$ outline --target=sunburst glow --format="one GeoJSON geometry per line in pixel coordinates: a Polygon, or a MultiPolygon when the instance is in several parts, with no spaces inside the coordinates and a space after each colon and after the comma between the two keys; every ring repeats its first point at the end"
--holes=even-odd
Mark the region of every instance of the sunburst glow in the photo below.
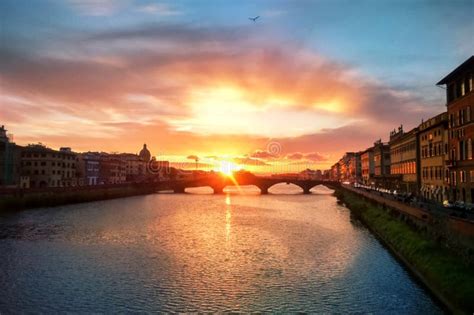
{"type": "Polygon", "coordinates": [[[219,167],[218,171],[227,176],[232,177],[233,173],[233,172],[241,170],[241,167],[238,165],[229,161],[221,161],[219,167]]]}

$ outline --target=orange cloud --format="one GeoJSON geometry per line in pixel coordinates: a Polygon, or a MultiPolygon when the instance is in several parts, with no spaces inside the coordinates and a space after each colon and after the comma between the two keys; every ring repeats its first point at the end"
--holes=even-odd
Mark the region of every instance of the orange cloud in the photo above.
{"type": "Polygon", "coordinates": [[[303,47],[288,45],[282,47],[279,43],[245,36],[247,30],[190,28],[178,25],[148,25],[136,29],[81,35],[79,40],[63,43],[64,50],[34,54],[5,46],[0,49],[0,78],[2,85],[2,117],[8,128],[16,134],[17,143],[41,141],[55,147],[66,145],[82,150],[136,151],[143,142],[147,142],[157,155],[180,154],[186,156],[191,152],[207,155],[230,155],[239,156],[260,150],[247,158],[271,158],[262,156],[270,138],[282,144],[282,154],[304,152],[305,159],[324,164],[344,151],[362,149],[400,123],[414,124],[423,117],[428,117],[439,109],[423,106],[423,101],[408,94],[403,94],[363,76],[351,66],[328,59],[303,47]]]}

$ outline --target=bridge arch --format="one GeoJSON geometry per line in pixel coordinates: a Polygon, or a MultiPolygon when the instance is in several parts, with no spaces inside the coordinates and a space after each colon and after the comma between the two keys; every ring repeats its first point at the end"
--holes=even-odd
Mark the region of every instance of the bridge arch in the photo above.
{"type": "Polygon", "coordinates": [[[186,193],[199,195],[202,194],[202,195],[213,194],[214,192],[213,188],[209,185],[202,185],[204,186],[186,187],[185,188],[183,192],[186,193]]]}
{"type": "Polygon", "coordinates": [[[283,187],[287,188],[288,186],[293,187],[297,189],[297,191],[295,190],[294,194],[301,193],[305,193],[305,187],[304,187],[298,183],[297,183],[290,181],[279,181],[277,182],[269,183],[261,187],[262,194],[270,193],[275,194],[288,194],[288,190],[285,190],[285,192],[279,192],[278,189],[283,187]]]}
{"type": "Polygon", "coordinates": [[[227,178],[213,176],[209,178],[202,178],[185,181],[175,181],[161,182],[157,183],[157,190],[172,190],[177,193],[184,193],[186,189],[196,187],[210,187],[213,191],[213,193],[224,193],[225,187],[235,186],[240,187],[236,184],[236,180],[241,187],[259,187],[261,194],[268,194],[270,188],[278,184],[291,184],[299,187],[304,194],[311,194],[311,189],[319,185],[323,185],[329,188],[335,188],[340,185],[339,183],[319,180],[307,180],[291,179],[268,177],[261,177],[253,176],[238,178],[231,180],[227,178]]]}

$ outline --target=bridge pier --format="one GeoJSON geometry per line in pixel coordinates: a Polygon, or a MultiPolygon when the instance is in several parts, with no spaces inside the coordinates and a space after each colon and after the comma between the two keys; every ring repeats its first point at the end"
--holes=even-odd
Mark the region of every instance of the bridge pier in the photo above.
{"type": "Polygon", "coordinates": [[[313,187],[304,187],[303,190],[303,194],[311,194],[311,191],[309,190],[313,187]]]}
{"type": "Polygon", "coordinates": [[[185,187],[175,187],[173,190],[174,193],[185,193],[185,187]]]}
{"type": "Polygon", "coordinates": [[[224,187],[218,186],[214,187],[212,187],[214,192],[214,194],[221,194],[225,193],[223,191],[224,187]]]}
{"type": "Polygon", "coordinates": [[[259,187],[260,189],[261,194],[264,195],[268,194],[268,187],[259,187]]]}

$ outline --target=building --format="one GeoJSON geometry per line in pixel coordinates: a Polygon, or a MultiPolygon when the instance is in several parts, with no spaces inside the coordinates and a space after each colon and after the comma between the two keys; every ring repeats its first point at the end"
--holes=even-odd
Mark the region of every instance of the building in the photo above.
{"type": "Polygon", "coordinates": [[[399,126],[398,131],[394,130],[390,133],[390,139],[389,143],[390,149],[390,160],[391,158],[390,170],[393,180],[392,188],[398,191],[407,192],[416,194],[418,193],[420,181],[419,177],[419,159],[418,128],[415,128],[405,133],[402,126],[399,126]]]}
{"type": "Polygon", "coordinates": [[[390,171],[391,160],[390,155],[390,147],[388,143],[383,143],[380,139],[375,142],[373,147],[374,163],[374,175],[373,179],[377,187],[386,188],[391,188],[392,178],[390,171]]]}
{"type": "Polygon", "coordinates": [[[361,163],[362,183],[365,185],[372,185],[374,184],[373,179],[375,170],[374,167],[374,154],[373,147],[371,147],[360,153],[361,159],[361,163]]]}
{"type": "Polygon", "coordinates": [[[448,199],[448,185],[449,173],[447,173],[446,162],[448,155],[448,114],[444,112],[422,123],[419,127],[419,145],[420,159],[421,179],[420,194],[425,198],[436,201],[440,203],[448,199]]]}
{"type": "Polygon", "coordinates": [[[78,179],[79,185],[95,185],[99,184],[100,170],[100,153],[96,152],[86,152],[78,155],[78,179]]]}
{"type": "MultiPolygon", "coordinates": [[[[117,155],[117,158],[123,161],[125,164],[126,182],[133,182],[142,181],[146,174],[148,161],[146,159],[150,157],[148,149],[148,156],[145,152],[142,157],[139,155],[128,153],[122,153],[117,155]]],[[[143,148],[142,150],[140,153],[143,153],[143,148]]]]}
{"type": "Polygon", "coordinates": [[[321,180],[322,177],[321,172],[322,171],[318,170],[305,169],[299,173],[299,177],[297,178],[304,180],[321,180]]]}
{"type": "Polygon", "coordinates": [[[114,154],[101,153],[99,159],[99,184],[120,184],[126,182],[126,162],[119,157],[118,155],[114,154]]]}
{"type": "Polygon", "coordinates": [[[70,148],[61,148],[59,151],[48,148],[41,144],[35,144],[24,147],[21,151],[21,174],[24,178],[22,181],[22,188],[40,188],[77,186],[77,179],[76,168],[78,160],[76,154],[72,152],[70,148]]]}
{"type": "Polygon", "coordinates": [[[167,178],[169,178],[171,174],[171,169],[169,161],[157,160],[154,157],[147,163],[148,167],[146,171],[147,177],[148,179],[157,180],[161,180],[167,178]]]}
{"type": "Polygon", "coordinates": [[[362,180],[362,173],[361,156],[360,152],[355,152],[349,163],[350,174],[351,174],[350,182],[355,183],[360,183],[362,180]]]}
{"type": "Polygon", "coordinates": [[[332,165],[330,170],[329,173],[329,179],[332,181],[339,181],[340,179],[340,166],[339,162],[338,162],[333,165],[332,165]]]}
{"type": "Polygon", "coordinates": [[[20,162],[21,148],[11,141],[10,137],[7,136],[7,131],[3,125],[0,128],[0,187],[15,187],[19,186],[20,180],[20,162]]]}
{"type": "Polygon", "coordinates": [[[352,183],[360,181],[361,173],[361,169],[360,154],[353,152],[346,152],[342,158],[338,161],[339,167],[339,180],[343,182],[348,182],[352,183]]]}
{"type": "Polygon", "coordinates": [[[449,185],[450,199],[454,201],[459,200],[470,203],[474,202],[474,162],[472,154],[472,140],[474,136],[474,122],[472,118],[472,112],[474,104],[473,82],[474,70],[474,56],[471,57],[438,82],[437,85],[445,85],[446,89],[448,122],[448,149],[449,159],[447,163],[449,170],[449,185]]]}
{"type": "Polygon", "coordinates": [[[331,179],[330,172],[331,174],[331,170],[324,170],[322,173],[322,179],[325,180],[329,180],[331,179]]]}
{"type": "Polygon", "coordinates": [[[380,138],[379,140],[374,143],[373,151],[374,159],[374,176],[381,177],[385,176],[390,175],[390,162],[391,164],[390,155],[390,148],[388,144],[382,142],[380,138]]]}
{"type": "Polygon", "coordinates": [[[349,164],[350,154],[349,156],[347,152],[338,162],[339,168],[339,180],[342,182],[347,182],[350,175],[349,172],[349,164]]]}
{"type": "Polygon", "coordinates": [[[139,152],[139,156],[141,160],[145,162],[149,162],[151,159],[151,154],[149,150],[148,151],[147,146],[148,145],[144,144],[142,150],[139,152]]]}

